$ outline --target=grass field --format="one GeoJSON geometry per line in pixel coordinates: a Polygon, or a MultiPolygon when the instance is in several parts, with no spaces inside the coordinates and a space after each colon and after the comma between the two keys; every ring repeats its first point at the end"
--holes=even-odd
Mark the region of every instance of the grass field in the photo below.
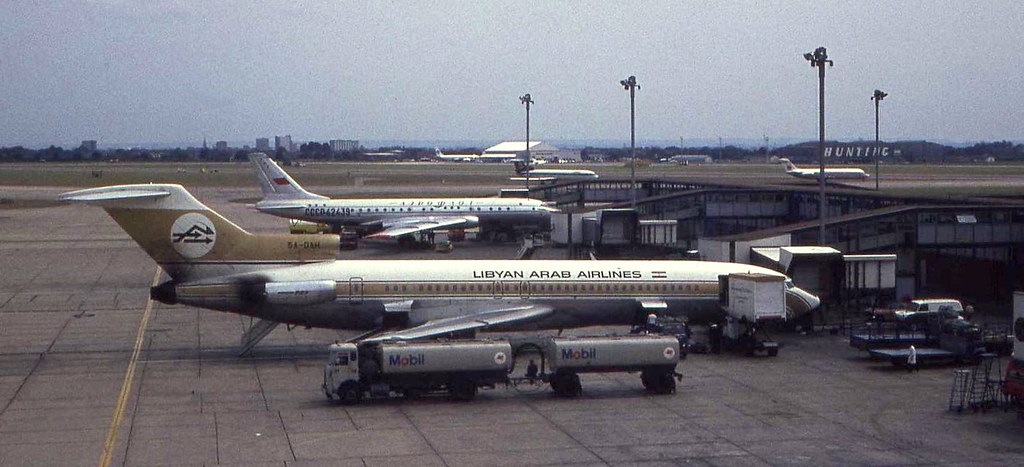
{"type": "MultiPolygon", "coordinates": [[[[521,183],[508,181],[513,169],[507,164],[432,163],[309,163],[302,167],[291,167],[287,169],[300,184],[336,197],[359,196],[407,196],[413,193],[425,196],[491,196],[500,188],[522,187],[521,183]]],[[[0,165],[0,186],[53,187],[83,187],[135,183],[178,183],[188,187],[224,187],[255,188],[251,166],[246,163],[21,163],[0,165]]],[[[882,192],[893,195],[936,196],[944,198],[981,196],[1024,197],[1024,164],[976,165],[882,165],[882,192]]],[[[763,186],[814,187],[814,181],[800,181],[785,175],[779,165],[763,164],[711,164],[696,166],[681,166],[673,164],[654,164],[637,168],[637,178],[763,186]]],[[[564,168],[583,167],[594,170],[604,179],[629,179],[630,169],[622,164],[559,165],[564,168]]],[[[874,179],[849,184],[873,190],[874,179]]],[[[863,166],[870,174],[874,167],[863,166]]]]}

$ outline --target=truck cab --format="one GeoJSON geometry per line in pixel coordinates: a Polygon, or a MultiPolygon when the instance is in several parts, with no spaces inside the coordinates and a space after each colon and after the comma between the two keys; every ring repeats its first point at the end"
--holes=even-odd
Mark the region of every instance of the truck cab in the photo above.
{"type": "Polygon", "coordinates": [[[360,375],[358,349],[355,343],[337,343],[329,346],[329,355],[327,364],[324,370],[323,389],[329,400],[336,393],[341,399],[352,398],[357,401],[361,396],[362,390],[359,384],[360,375]]]}

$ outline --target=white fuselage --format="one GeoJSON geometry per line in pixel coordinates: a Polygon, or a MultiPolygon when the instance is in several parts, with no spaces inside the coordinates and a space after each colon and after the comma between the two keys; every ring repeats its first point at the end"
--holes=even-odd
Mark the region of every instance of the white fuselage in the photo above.
{"type": "MultiPolygon", "coordinates": [[[[193,283],[178,284],[176,288],[176,303],[237,312],[275,321],[322,327],[348,329],[372,329],[380,326],[389,306],[404,303],[409,325],[415,326],[432,320],[469,315],[521,304],[551,307],[554,311],[542,319],[508,325],[509,330],[551,329],[598,325],[627,325],[643,320],[647,313],[658,312],[687,317],[694,322],[721,320],[723,312],[719,303],[719,276],[737,273],[756,273],[784,276],[772,270],[746,264],[691,261],[579,261],[557,260],[533,261],[489,260],[383,261],[356,261],[337,261],[274,269],[193,283]],[[307,303],[302,306],[284,306],[246,301],[245,287],[254,284],[296,284],[297,291],[305,284],[319,284],[321,294],[325,281],[332,295],[321,303],[307,303]]],[[[786,305],[793,315],[802,314],[818,306],[818,298],[796,287],[786,289],[786,305]]]]}
{"type": "Polygon", "coordinates": [[[538,178],[545,177],[550,177],[566,179],[579,179],[588,178],[595,179],[599,176],[593,171],[584,169],[529,169],[519,173],[520,177],[538,178]]]}
{"type": "MultiPolygon", "coordinates": [[[[861,169],[848,168],[825,168],[825,179],[850,179],[863,180],[870,176],[861,169]]],[[[804,169],[788,170],[787,174],[798,178],[809,179],[819,179],[819,169],[804,169]]]]}
{"type": "MultiPolygon", "coordinates": [[[[871,177],[863,169],[855,168],[824,167],[825,179],[847,179],[861,180],[871,177]]],[[[805,179],[812,179],[816,180],[820,178],[821,168],[802,167],[798,167],[787,159],[780,159],[780,162],[784,163],[786,168],[786,173],[794,177],[805,179]]]]}
{"type": "Polygon", "coordinates": [[[548,230],[550,226],[550,214],[558,210],[547,206],[540,200],[521,198],[457,198],[453,199],[352,199],[266,200],[256,203],[256,209],[262,212],[282,217],[336,225],[372,226],[386,221],[414,217],[418,218],[464,216],[476,217],[479,225],[497,228],[517,228],[536,231],[548,230]]]}

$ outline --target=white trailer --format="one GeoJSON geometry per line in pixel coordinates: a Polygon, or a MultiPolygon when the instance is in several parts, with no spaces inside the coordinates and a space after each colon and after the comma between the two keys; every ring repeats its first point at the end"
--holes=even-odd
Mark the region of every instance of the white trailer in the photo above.
{"type": "Polygon", "coordinates": [[[550,371],[545,374],[544,380],[549,383],[557,395],[571,397],[579,395],[582,389],[578,374],[601,372],[641,372],[641,381],[648,391],[659,394],[669,394],[675,391],[676,366],[679,360],[679,342],[675,336],[653,335],[633,335],[629,336],[583,337],[550,337],[541,347],[544,352],[544,359],[550,371]]]}

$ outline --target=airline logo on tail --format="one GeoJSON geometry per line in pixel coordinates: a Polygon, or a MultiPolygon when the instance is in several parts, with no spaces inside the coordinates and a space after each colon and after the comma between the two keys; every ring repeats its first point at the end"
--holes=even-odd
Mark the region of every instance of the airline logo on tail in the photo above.
{"type": "Polygon", "coordinates": [[[287,179],[282,177],[280,178],[274,178],[273,180],[275,184],[281,186],[285,185],[289,185],[289,183],[287,179]]]}
{"type": "Polygon", "coordinates": [[[204,215],[197,213],[186,213],[179,217],[173,224],[171,228],[171,242],[175,251],[185,258],[192,259],[200,258],[212,250],[216,242],[216,231],[213,223],[204,215]]]}

